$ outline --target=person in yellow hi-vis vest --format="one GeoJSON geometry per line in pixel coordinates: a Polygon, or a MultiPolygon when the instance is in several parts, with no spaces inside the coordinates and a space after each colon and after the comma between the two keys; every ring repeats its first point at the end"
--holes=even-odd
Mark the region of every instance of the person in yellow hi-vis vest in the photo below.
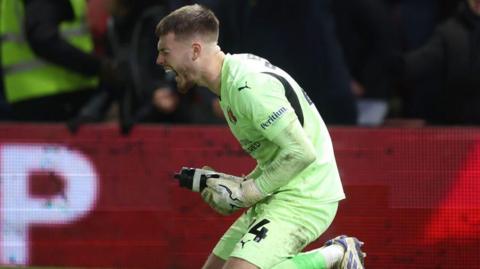
{"type": "Polygon", "coordinates": [[[5,99],[11,108],[14,120],[29,121],[64,121],[74,117],[82,106],[91,96],[98,85],[99,77],[112,77],[115,70],[108,60],[104,60],[93,53],[93,42],[86,21],[86,0],[0,0],[0,34],[1,62],[3,73],[3,84],[5,99]]]}

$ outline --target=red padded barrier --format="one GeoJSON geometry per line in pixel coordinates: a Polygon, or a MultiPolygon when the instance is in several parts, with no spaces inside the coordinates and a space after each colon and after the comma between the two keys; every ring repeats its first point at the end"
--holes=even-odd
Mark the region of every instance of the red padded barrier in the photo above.
{"type": "MultiPolygon", "coordinates": [[[[255,163],[242,151],[226,127],[182,126],[137,126],[129,137],[122,137],[114,125],[103,125],[84,127],[75,135],[70,135],[62,125],[18,125],[2,124],[0,128],[0,147],[11,145],[58,145],[84,154],[94,167],[97,174],[98,188],[96,200],[91,210],[84,216],[66,224],[33,223],[29,229],[27,264],[39,266],[61,266],[121,268],[199,268],[217,240],[237,216],[221,217],[212,212],[201,200],[198,195],[177,187],[170,176],[182,166],[198,167],[208,165],[225,172],[236,174],[248,173],[255,163]]],[[[480,129],[440,128],[408,129],[337,128],[330,128],[338,163],[348,199],[342,202],[333,225],[310,249],[339,234],[355,235],[365,242],[367,268],[480,268],[480,129]]],[[[36,173],[32,170],[29,179],[30,196],[46,199],[54,195],[60,196],[66,184],[61,175],[36,173]]],[[[14,259],[3,256],[2,263],[15,263],[14,259]]],[[[0,241],[0,253],[8,243],[0,241]]],[[[8,176],[1,170],[2,181],[8,176]]],[[[6,191],[4,187],[0,196],[6,197],[6,191]]],[[[16,158],[3,154],[1,158],[16,158]]],[[[3,210],[0,222],[5,222],[3,210]]]]}

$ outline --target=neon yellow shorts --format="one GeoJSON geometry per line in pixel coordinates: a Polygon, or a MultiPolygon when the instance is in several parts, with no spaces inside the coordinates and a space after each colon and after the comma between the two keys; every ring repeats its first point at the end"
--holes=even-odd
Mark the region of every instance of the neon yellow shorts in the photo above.
{"type": "Polygon", "coordinates": [[[226,260],[230,257],[235,257],[244,259],[262,269],[270,268],[286,259],[297,255],[302,249],[315,240],[330,226],[336,214],[338,206],[338,202],[318,204],[306,203],[309,206],[303,207],[296,199],[296,203],[290,203],[287,201],[282,201],[271,197],[249,209],[237,219],[221,238],[213,250],[214,255],[226,260]]]}

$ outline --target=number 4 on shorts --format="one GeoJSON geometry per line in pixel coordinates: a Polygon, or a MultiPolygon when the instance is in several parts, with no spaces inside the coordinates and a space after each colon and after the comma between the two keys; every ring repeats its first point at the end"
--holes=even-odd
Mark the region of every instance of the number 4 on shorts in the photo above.
{"type": "Polygon", "coordinates": [[[262,239],[266,238],[268,230],[266,227],[261,227],[263,226],[269,223],[270,223],[270,221],[266,219],[263,219],[251,228],[248,232],[254,235],[255,235],[254,241],[256,242],[260,242],[262,239]]]}

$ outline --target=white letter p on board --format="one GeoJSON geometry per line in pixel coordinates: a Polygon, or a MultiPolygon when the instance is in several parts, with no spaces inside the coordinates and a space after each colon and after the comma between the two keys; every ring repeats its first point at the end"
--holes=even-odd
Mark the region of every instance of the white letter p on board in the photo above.
{"type": "Polygon", "coordinates": [[[0,152],[1,163],[0,200],[1,211],[0,226],[0,264],[16,264],[25,265],[29,263],[29,226],[37,224],[66,224],[74,221],[86,215],[94,206],[97,194],[97,176],[93,166],[86,156],[79,152],[60,145],[42,144],[2,144],[0,152]],[[62,194],[55,194],[48,198],[32,196],[29,192],[29,180],[31,173],[36,171],[54,173],[64,180],[62,194]]]}

